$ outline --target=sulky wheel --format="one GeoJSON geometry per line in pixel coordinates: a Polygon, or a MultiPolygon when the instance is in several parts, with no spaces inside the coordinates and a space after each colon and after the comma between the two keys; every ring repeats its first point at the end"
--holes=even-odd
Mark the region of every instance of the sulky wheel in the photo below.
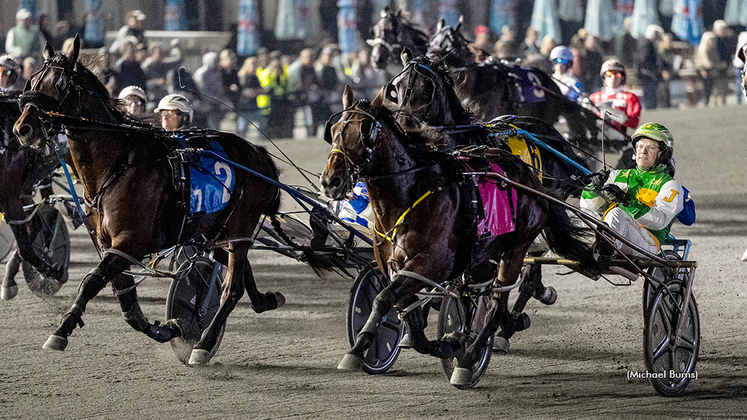
{"type": "MultiPolygon", "coordinates": [[[[490,300],[489,296],[479,296],[476,307],[468,296],[458,300],[452,297],[445,297],[440,307],[437,329],[437,339],[441,340],[446,334],[457,332],[465,334],[467,339],[463,347],[456,351],[451,359],[442,359],[442,369],[448,380],[451,380],[454,369],[459,363],[464,354],[464,350],[471,345],[483,329],[486,310],[490,300]]],[[[474,387],[484,375],[488,367],[491,358],[494,336],[491,336],[481,351],[476,363],[471,367],[472,375],[469,385],[454,385],[460,389],[466,389],[474,387]]]]}
{"type": "Polygon", "coordinates": [[[56,293],[67,280],[70,261],[70,239],[68,230],[64,220],[57,209],[52,205],[41,204],[36,215],[40,220],[40,229],[34,237],[32,233],[32,245],[34,253],[53,267],[62,269],[62,275],[59,279],[42,275],[29,263],[22,263],[23,272],[27,285],[34,295],[38,297],[48,297],[56,293]]]}
{"type": "MultiPolygon", "coordinates": [[[[642,306],[645,317],[650,307],[650,304],[657,290],[657,285],[653,284],[650,280],[646,279],[644,283],[642,298],[642,306]]],[[[665,267],[654,267],[649,269],[649,274],[653,277],[661,281],[665,281],[666,273],[670,272],[665,267]]],[[[681,259],[680,255],[676,252],[672,250],[665,250],[663,252],[665,259],[672,261],[681,259]]],[[[684,281],[684,273],[677,276],[680,280],[684,281]]]]}
{"type": "Polygon", "coordinates": [[[650,381],[655,390],[662,396],[671,397],[680,395],[687,387],[691,379],[696,377],[695,368],[699,351],[700,340],[699,317],[696,301],[692,293],[687,309],[683,311],[683,302],[685,294],[685,283],[677,279],[673,279],[666,284],[658,288],[651,302],[651,306],[644,320],[644,355],[647,371],[653,375],[661,375],[661,377],[651,377],[650,381]],[[679,316],[684,316],[680,331],[676,332],[677,322],[679,316]]]}
{"type": "MultiPolygon", "coordinates": [[[[351,347],[355,344],[357,336],[367,321],[371,312],[374,299],[387,285],[387,281],[378,268],[365,267],[359,274],[352,288],[348,307],[347,322],[347,328],[349,343],[351,347]]],[[[404,334],[404,323],[399,319],[396,309],[392,308],[383,319],[372,344],[363,356],[363,370],[369,374],[381,374],[390,369],[396,360],[401,350],[398,345],[404,334]]]]}
{"type": "MultiPolygon", "coordinates": [[[[166,319],[182,319],[193,327],[181,336],[170,341],[173,350],[178,360],[187,366],[194,347],[199,341],[203,332],[210,324],[219,308],[222,291],[223,273],[223,266],[215,261],[204,256],[197,256],[194,265],[186,275],[178,279],[173,279],[169,288],[166,304],[166,319]]],[[[181,265],[186,263],[186,252],[193,256],[194,250],[189,247],[184,247],[177,257],[177,262],[181,265]]],[[[214,356],[221,342],[225,329],[225,325],[220,333],[215,345],[210,351],[208,360],[214,356]]]]}

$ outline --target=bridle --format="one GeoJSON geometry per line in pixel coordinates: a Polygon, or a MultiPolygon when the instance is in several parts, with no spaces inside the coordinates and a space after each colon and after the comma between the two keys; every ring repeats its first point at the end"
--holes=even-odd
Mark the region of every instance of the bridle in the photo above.
{"type": "Polygon", "coordinates": [[[390,101],[397,96],[395,85],[391,82],[409,72],[407,83],[402,102],[399,106],[400,111],[406,108],[408,108],[412,117],[419,123],[426,122],[430,120],[432,110],[435,103],[436,91],[436,83],[432,78],[439,79],[438,74],[431,68],[421,63],[421,60],[415,59],[406,65],[403,70],[392,78],[385,88],[385,97],[390,101]],[[416,110],[411,109],[412,94],[415,77],[418,74],[422,75],[432,86],[430,98],[416,110]],[[420,118],[414,115],[414,111],[427,107],[424,117],[420,118]]]}
{"type": "Polygon", "coordinates": [[[368,101],[360,100],[355,102],[352,106],[345,109],[332,115],[325,124],[324,139],[333,147],[328,156],[338,154],[343,157],[347,171],[351,181],[355,181],[360,174],[362,166],[370,162],[371,158],[378,143],[378,137],[382,127],[380,122],[366,109],[368,101]],[[340,131],[340,135],[342,138],[345,129],[349,123],[361,121],[358,140],[361,145],[364,152],[361,162],[356,162],[351,158],[348,150],[341,144],[334,143],[331,131],[333,125],[342,121],[343,125],[340,131]],[[363,120],[358,120],[342,119],[345,113],[358,114],[363,116],[363,120]],[[364,128],[365,121],[370,119],[368,127],[364,128]],[[339,117],[339,121],[333,122],[339,117]]]}

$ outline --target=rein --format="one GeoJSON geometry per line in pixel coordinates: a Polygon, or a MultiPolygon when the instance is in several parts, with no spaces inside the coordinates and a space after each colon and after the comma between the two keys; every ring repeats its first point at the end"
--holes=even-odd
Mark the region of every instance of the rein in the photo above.
{"type": "Polygon", "coordinates": [[[432,194],[432,190],[429,190],[419,198],[410,206],[408,207],[398,219],[393,228],[388,231],[384,233],[380,232],[374,225],[374,232],[386,240],[393,244],[395,243],[395,239],[398,227],[404,222],[406,216],[420,203],[427,197],[432,194]],[[391,236],[388,234],[391,233],[391,236]]]}

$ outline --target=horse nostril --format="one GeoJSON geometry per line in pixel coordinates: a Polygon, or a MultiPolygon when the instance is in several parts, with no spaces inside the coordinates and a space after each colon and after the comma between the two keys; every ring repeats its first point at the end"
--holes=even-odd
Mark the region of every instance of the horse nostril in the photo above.
{"type": "Polygon", "coordinates": [[[22,137],[26,137],[31,131],[31,127],[25,124],[16,129],[16,135],[22,137]]]}

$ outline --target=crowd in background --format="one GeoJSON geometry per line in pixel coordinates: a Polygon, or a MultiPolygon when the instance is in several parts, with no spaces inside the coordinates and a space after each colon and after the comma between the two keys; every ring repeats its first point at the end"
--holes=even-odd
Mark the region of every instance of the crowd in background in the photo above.
{"type": "MultiPolygon", "coordinates": [[[[186,68],[184,54],[177,39],[166,45],[148,40],[141,26],[145,16],[140,10],[127,12],[125,25],[119,30],[113,43],[99,50],[101,78],[114,98],[127,86],[140,86],[147,94],[146,112],[151,112],[165,95],[177,93],[188,98],[194,110],[193,126],[220,129],[226,118],[236,118],[232,125],[240,135],[247,137],[254,129],[247,119],[271,138],[292,138],[296,115],[302,114],[307,136],[315,136],[331,114],[340,109],[342,88],[346,85],[352,86],[357,97],[372,99],[388,77],[371,66],[368,47],[344,55],[335,43],[328,43],[319,48],[306,48],[298,52],[258,49],[256,56],[238,58],[231,49],[204,53],[200,68],[186,68]]],[[[569,47],[573,54],[573,74],[589,93],[602,89],[600,69],[605,60],[615,57],[627,68],[627,89],[639,91],[644,109],[671,106],[670,83],[686,81],[687,104],[723,104],[728,94],[736,94],[737,101],[741,102],[738,80],[743,63],[734,55],[738,47],[747,42],[747,33],[743,28],[727,26],[723,21],[716,21],[711,31],[704,33],[699,46],[693,47],[655,25],[649,27],[644,37],[635,40],[630,34],[631,21],[627,21],[625,34],[605,43],[582,29],[572,37],[569,47]]],[[[16,16],[17,24],[6,35],[5,52],[15,57],[22,67],[22,74],[17,83],[20,87],[40,67],[43,45],[47,41],[56,49],[65,51],[71,45],[73,32],[66,21],[59,21],[53,31],[47,27],[45,16],[39,17],[37,25],[31,25],[29,12],[21,9],[16,16]]],[[[537,31],[530,27],[520,40],[513,28],[505,27],[499,35],[484,26],[478,26],[473,34],[466,34],[468,39],[474,39],[474,46],[482,49],[497,59],[520,62],[553,74],[549,54],[558,45],[552,38],[538,39],[537,31]]]]}

